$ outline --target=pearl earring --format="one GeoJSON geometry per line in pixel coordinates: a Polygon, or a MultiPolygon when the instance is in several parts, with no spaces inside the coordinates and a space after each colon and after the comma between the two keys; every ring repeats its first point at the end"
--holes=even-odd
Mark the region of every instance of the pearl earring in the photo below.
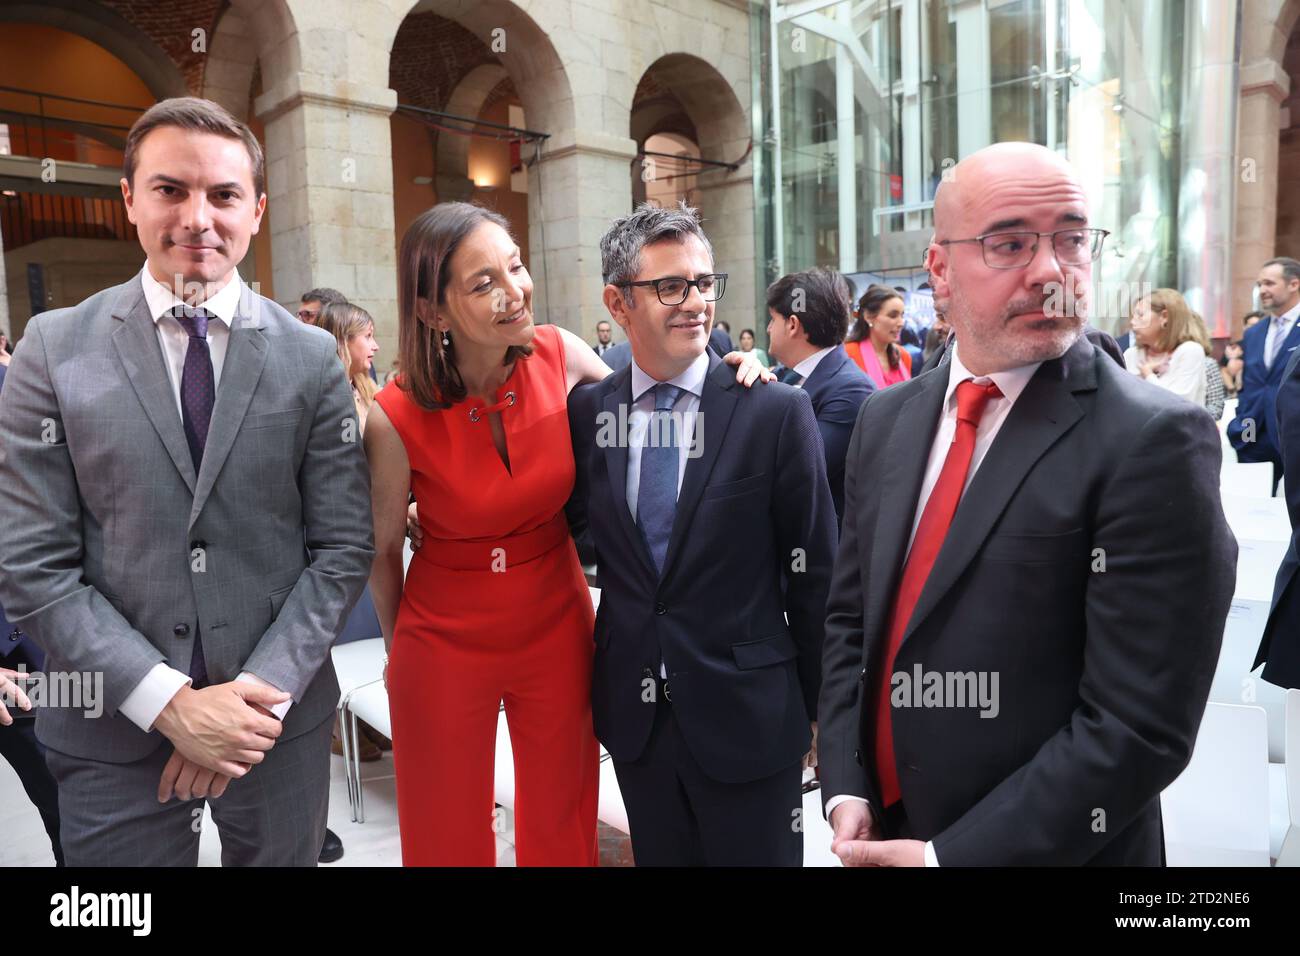
{"type": "Polygon", "coordinates": [[[445,348],[450,345],[449,333],[445,330],[442,337],[442,343],[445,348]]]}

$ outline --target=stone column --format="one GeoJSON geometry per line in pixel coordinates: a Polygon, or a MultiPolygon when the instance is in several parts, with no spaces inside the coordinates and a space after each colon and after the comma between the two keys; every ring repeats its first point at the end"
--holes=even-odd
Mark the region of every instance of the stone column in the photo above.
{"type": "Polygon", "coordinates": [[[1238,146],[1236,160],[1237,194],[1233,251],[1231,306],[1232,337],[1240,337],[1240,320],[1253,306],[1253,289],[1261,264],[1275,255],[1280,117],[1281,105],[1289,92],[1290,79],[1275,60],[1259,60],[1241,68],[1241,91],[1238,106],[1238,146]]]}
{"type": "Polygon", "coordinates": [[[334,287],[373,315],[380,347],[379,366],[385,369],[397,352],[397,282],[395,256],[390,115],[397,105],[394,90],[297,72],[256,98],[255,112],[265,125],[269,208],[274,209],[271,218],[274,284],[281,302],[295,305],[301,292],[320,286],[334,287]]]}
{"type": "Polygon", "coordinates": [[[756,253],[753,171],[752,162],[748,160],[734,172],[723,169],[704,168],[698,179],[699,208],[704,219],[704,228],[713,247],[716,268],[729,276],[724,297],[715,307],[715,319],[725,321],[730,325],[732,342],[739,346],[739,332],[745,328],[753,329],[759,342],[765,341],[766,314],[760,305],[756,305],[759,278],[756,253]]]}
{"type": "Polygon", "coordinates": [[[534,304],[538,321],[548,320],[594,342],[596,322],[609,317],[602,303],[603,286],[599,242],[613,219],[631,212],[631,163],[638,149],[633,139],[583,130],[570,129],[552,136],[542,147],[541,161],[529,169],[529,240],[533,261],[529,269],[536,284],[534,304]]]}

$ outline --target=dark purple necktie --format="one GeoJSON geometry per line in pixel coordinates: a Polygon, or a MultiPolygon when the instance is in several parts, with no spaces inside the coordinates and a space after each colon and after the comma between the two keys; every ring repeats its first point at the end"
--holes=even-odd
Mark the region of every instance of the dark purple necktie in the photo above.
{"type": "MultiPolygon", "coordinates": [[[[183,427],[196,475],[199,472],[215,401],[215,379],[207,338],[207,328],[210,314],[202,308],[193,309],[178,305],[171,312],[189,335],[180,386],[183,427]]],[[[206,664],[199,634],[196,632],[189,672],[194,689],[200,689],[208,684],[206,664]]]]}

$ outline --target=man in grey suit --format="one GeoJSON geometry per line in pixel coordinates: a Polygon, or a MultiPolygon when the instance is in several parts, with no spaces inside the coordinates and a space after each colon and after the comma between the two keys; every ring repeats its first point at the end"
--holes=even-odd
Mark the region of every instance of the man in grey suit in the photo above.
{"type": "Polygon", "coordinates": [[[205,798],[219,827],[224,865],[314,865],[321,846],[327,814],[330,729],[339,691],[328,650],[364,585],[373,555],[368,479],[352,399],[332,338],[246,287],[235,272],[266,209],[263,155],[253,135],[216,104],[188,98],[162,101],[144,114],[127,137],[122,192],[148,261],[140,274],[75,306],[33,317],[15,354],[0,404],[0,525],[0,598],[10,619],[47,652],[47,684],[72,673],[102,689],[97,714],[69,694],[50,698],[37,716],[37,733],[59,786],[62,839],[69,865],[195,865],[205,798]]]}

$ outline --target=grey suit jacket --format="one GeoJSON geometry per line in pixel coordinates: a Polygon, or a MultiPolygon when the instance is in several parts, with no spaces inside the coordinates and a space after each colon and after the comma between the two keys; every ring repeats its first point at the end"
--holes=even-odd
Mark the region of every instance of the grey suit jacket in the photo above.
{"type": "Polygon", "coordinates": [[[195,475],[166,367],[138,276],[70,308],[34,316],[15,352],[0,403],[0,551],[0,598],[10,619],[47,651],[46,671],[103,674],[103,715],[93,720],[79,707],[48,707],[37,716],[37,735],[47,746],[74,756],[112,762],[140,760],[164,741],[157,731],[146,733],[117,711],[122,702],[159,661],[187,672],[195,638],[200,634],[211,683],[225,682],[244,669],[293,695],[282,740],[315,728],[336,706],[339,693],[328,650],[365,583],[374,552],[367,469],[351,394],[332,338],[243,287],[200,470],[195,475]]]}

